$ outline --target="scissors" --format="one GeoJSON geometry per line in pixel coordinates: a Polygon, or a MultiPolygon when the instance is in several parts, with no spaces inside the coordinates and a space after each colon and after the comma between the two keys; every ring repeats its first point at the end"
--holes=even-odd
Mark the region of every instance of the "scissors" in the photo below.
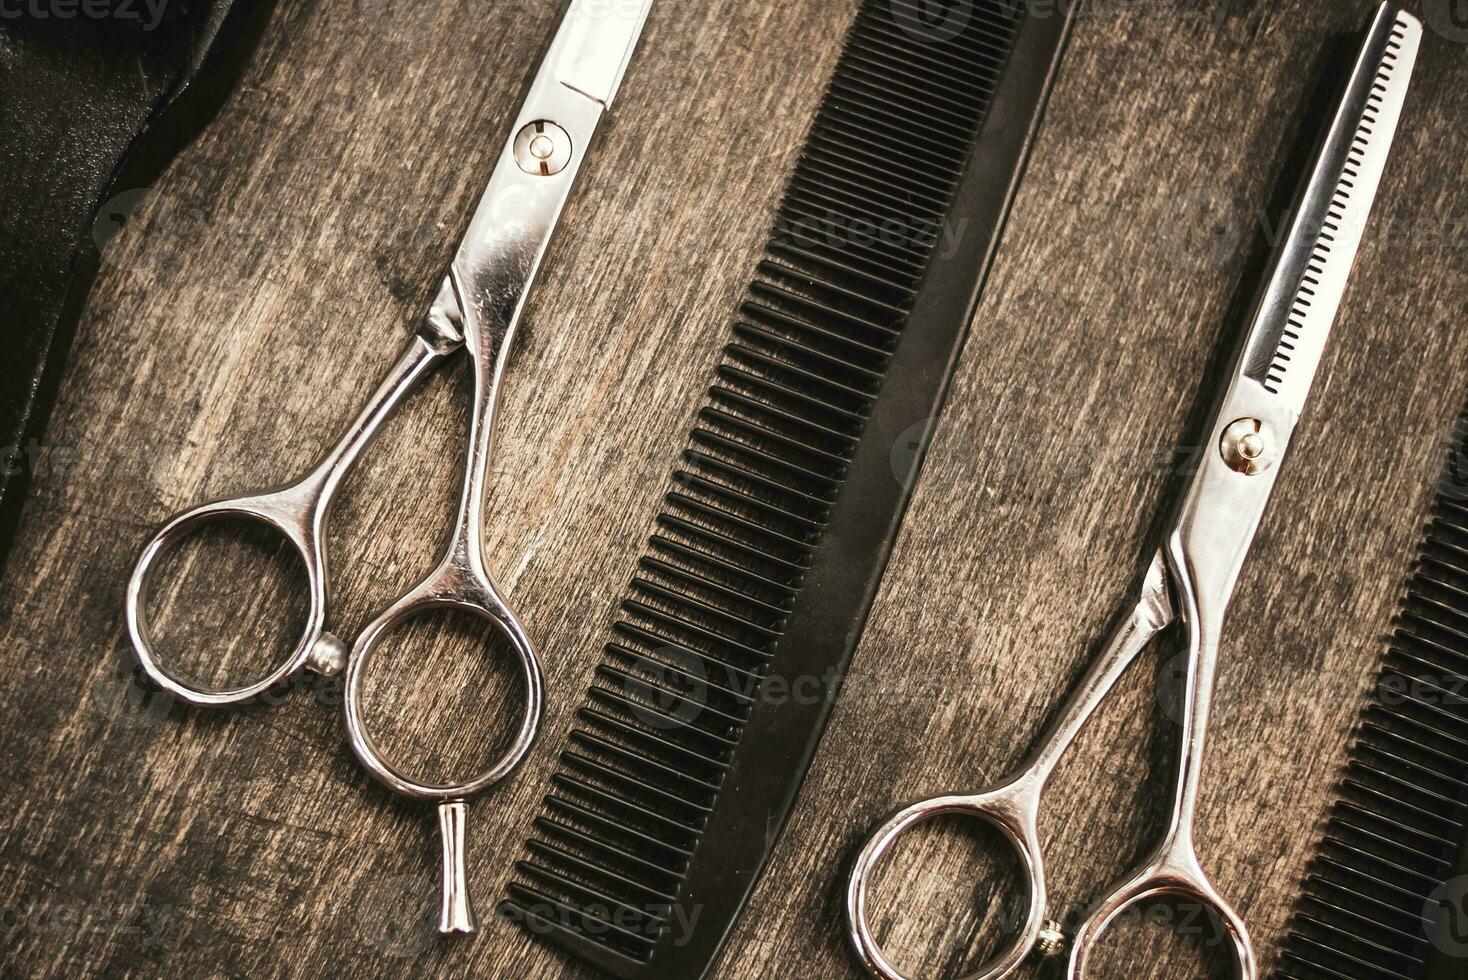
{"type": "Polygon", "coordinates": [[[439,929],[445,933],[470,933],[476,929],[465,862],[466,800],[501,780],[521,762],[534,740],[542,709],[542,671],[533,645],[487,569],[482,552],[487,477],[493,444],[496,408],[513,339],[529,291],[598,125],[612,104],[653,0],[573,0],[545,57],[435,301],[382,382],[336,444],[299,481],[280,490],[205,504],[174,517],[145,545],[127,588],[126,617],[131,641],[144,670],[158,685],[193,706],[212,707],[237,704],[259,695],[304,668],[327,677],[345,670],[344,706],[351,747],[364,768],[397,793],[437,803],[443,847],[443,895],[439,929]],[[351,648],[326,630],[328,591],[323,529],[339,485],[387,420],[434,367],[464,347],[473,364],[473,409],[462,493],[448,550],[436,569],[368,624],[351,648]],[[492,622],[513,647],[525,688],[524,716],[506,753],[466,782],[447,784],[416,780],[382,756],[366,726],[361,707],[363,679],[375,651],[390,629],[419,614],[439,607],[464,611],[492,622]],[[207,522],[234,517],[259,521],[283,535],[305,561],[310,607],[304,631],[291,655],[262,679],[228,690],[202,690],[168,673],[155,652],[144,602],[159,557],[207,522]]]}
{"type": "Polygon", "coordinates": [[[1255,980],[1256,959],[1245,923],[1208,880],[1196,854],[1193,829],[1209,711],[1225,614],[1318,368],[1390,149],[1419,43],[1421,25],[1389,4],[1379,11],[1291,216],[1289,233],[1276,251],[1246,338],[1214,411],[1202,453],[1176,514],[1143,578],[1139,594],[1019,774],[979,793],[936,797],[907,807],[883,823],[865,843],[849,877],[846,899],[849,938],[868,971],[887,980],[905,980],[873,938],[867,911],[869,880],[894,843],[915,827],[942,814],[974,817],[993,825],[1017,852],[1029,886],[1026,922],[1009,944],[965,980],[998,980],[1013,973],[1032,951],[1060,954],[1066,940],[1060,926],[1046,917],[1046,880],[1038,827],[1043,789],[1060,760],[1120,677],[1159,632],[1181,618],[1187,634],[1187,663],[1174,796],[1168,828],[1156,850],[1090,907],[1071,944],[1067,976],[1080,978],[1101,935],[1123,911],[1161,897],[1202,904],[1221,924],[1242,980],[1255,980]]]}

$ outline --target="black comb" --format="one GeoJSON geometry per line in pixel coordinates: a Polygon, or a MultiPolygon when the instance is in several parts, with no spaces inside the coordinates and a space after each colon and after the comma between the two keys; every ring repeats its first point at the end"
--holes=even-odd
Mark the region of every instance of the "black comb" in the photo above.
{"type": "Polygon", "coordinates": [[[1457,980],[1468,975],[1468,414],[1466,410],[1454,428],[1450,459],[1391,638],[1375,696],[1365,709],[1338,796],[1304,886],[1277,975],[1290,980],[1349,978],[1367,980],[1457,980]]]}
{"type": "Polygon", "coordinates": [[[771,240],[734,323],[727,347],[603,656],[501,910],[537,935],[620,977],[692,978],[706,974],[759,876],[796,797],[870,607],[993,254],[1070,26],[1068,16],[1024,17],[1024,5],[1002,0],[949,5],[941,22],[929,20],[922,0],[867,0],[861,6],[786,192],[771,240]]]}

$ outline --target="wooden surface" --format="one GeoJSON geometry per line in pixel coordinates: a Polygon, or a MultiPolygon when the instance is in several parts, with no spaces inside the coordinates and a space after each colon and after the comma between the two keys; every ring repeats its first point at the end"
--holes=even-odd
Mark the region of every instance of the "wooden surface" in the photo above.
{"type": "MultiPolygon", "coordinates": [[[[557,4],[283,0],[257,60],[223,115],[136,207],[112,249],[81,328],[18,545],[0,588],[0,722],[9,770],[0,797],[0,893],[6,914],[0,973],[60,977],[102,972],[192,976],[588,976],[490,913],[520,846],[745,284],[855,4],[852,0],[658,3],[618,108],[552,248],[508,379],[487,551],[545,657],[549,697],[542,741],[518,775],[471,808],[471,863],[485,930],[475,941],[441,942],[431,934],[436,852],[431,809],[393,799],[354,764],[329,684],[244,713],[194,713],[135,687],[122,625],[122,587],[141,541],[168,513],[205,498],[281,481],[306,465],[358,406],[429,299],[557,17],[557,4]]],[[[1130,586],[1169,480],[1163,460],[1181,440],[1239,296],[1253,289],[1269,202],[1331,37],[1365,21],[1365,1],[1098,2],[1082,17],[935,445],[848,683],[793,819],[716,972],[723,978],[856,975],[841,936],[841,873],[866,829],[908,798],[983,785],[1017,763],[1130,586]]],[[[1220,679],[1199,833],[1205,865],[1249,921],[1270,966],[1403,578],[1448,426],[1468,388],[1463,342],[1468,236],[1468,31],[1429,30],[1396,152],[1304,426],[1238,592],[1220,679]]],[[[460,364],[411,403],[348,486],[332,527],[334,628],[345,637],[431,566],[455,495],[467,380],[460,364]]],[[[1170,767],[1166,651],[1135,669],[1060,772],[1045,827],[1055,911],[1075,909],[1154,842],[1170,767]]],[[[438,770],[465,773],[508,731],[515,684],[504,658],[486,667],[474,631],[440,623],[405,638],[374,673],[374,715],[394,752],[427,751],[438,770]]],[[[163,613],[215,589],[212,611],[168,631],[178,664],[211,679],[248,676],[300,583],[285,559],[220,535],[221,552],[187,551],[163,613]]],[[[901,964],[956,971],[1011,908],[975,881],[1004,868],[980,838],[951,826],[906,849],[928,869],[882,887],[882,904],[925,902],[882,927],[901,964]]],[[[1205,943],[1129,921],[1107,946],[1103,977],[1185,977],[1210,961],[1205,943]]]]}

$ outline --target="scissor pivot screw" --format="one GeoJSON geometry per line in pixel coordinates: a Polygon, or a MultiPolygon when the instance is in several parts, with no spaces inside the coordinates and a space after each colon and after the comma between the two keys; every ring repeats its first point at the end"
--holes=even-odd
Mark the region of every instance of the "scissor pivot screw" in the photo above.
{"type": "Polygon", "coordinates": [[[307,668],[320,677],[331,677],[340,673],[346,666],[349,654],[347,646],[333,634],[323,631],[312,645],[306,661],[307,668]]]}
{"type": "Polygon", "coordinates": [[[1221,440],[1220,451],[1225,462],[1232,470],[1247,475],[1254,475],[1267,471],[1278,455],[1271,430],[1261,420],[1254,418],[1243,418],[1235,421],[1225,428],[1221,440]]]}
{"type": "Polygon", "coordinates": [[[517,163],[526,173],[538,176],[551,176],[562,171],[570,161],[572,153],[572,144],[568,133],[560,126],[547,120],[538,120],[523,127],[514,140],[514,155],[517,163]]]}
{"type": "Polygon", "coordinates": [[[1036,950],[1045,958],[1055,957],[1063,952],[1065,947],[1065,935],[1059,923],[1054,920],[1046,920],[1042,925],[1036,941],[1036,950]]]}

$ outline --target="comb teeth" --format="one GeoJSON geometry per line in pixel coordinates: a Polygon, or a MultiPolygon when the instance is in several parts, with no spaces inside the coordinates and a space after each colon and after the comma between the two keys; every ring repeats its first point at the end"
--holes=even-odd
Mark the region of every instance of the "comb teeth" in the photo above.
{"type": "Polygon", "coordinates": [[[1364,711],[1350,761],[1296,913],[1278,974],[1289,979],[1463,977],[1468,947],[1468,885],[1464,861],[1468,854],[1468,502],[1468,416],[1466,412],[1454,427],[1451,465],[1442,485],[1389,646],[1375,698],[1364,711]]]}
{"type": "Polygon", "coordinates": [[[1018,27],[1015,12],[1000,0],[974,3],[959,31],[933,34],[913,0],[867,0],[861,8],[784,198],[771,240],[744,302],[646,553],[640,562],[550,791],[502,910],[629,976],[648,961],[673,921],[693,855],[795,605],[922,280],[1018,27]]]}

